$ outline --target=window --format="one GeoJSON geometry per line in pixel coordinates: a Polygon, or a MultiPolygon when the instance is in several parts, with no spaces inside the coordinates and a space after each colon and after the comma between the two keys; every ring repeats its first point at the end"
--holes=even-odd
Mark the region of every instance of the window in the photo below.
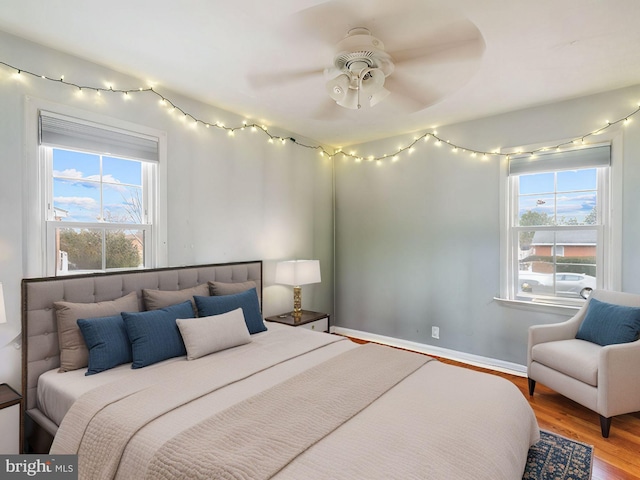
{"type": "Polygon", "coordinates": [[[45,234],[45,259],[47,274],[57,275],[155,266],[154,246],[156,207],[154,203],[157,188],[158,138],[113,128],[41,110],[39,117],[40,123],[40,154],[42,170],[45,234]]]}
{"type": "Polygon", "coordinates": [[[510,159],[508,170],[507,299],[564,304],[579,303],[589,289],[608,287],[611,281],[609,273],[611,260],[610,243],[611,232],[609,192],[611,155],[611,146],[603,144],[566,151],[542,152],[533,156],[515,156],[510,159]]]}

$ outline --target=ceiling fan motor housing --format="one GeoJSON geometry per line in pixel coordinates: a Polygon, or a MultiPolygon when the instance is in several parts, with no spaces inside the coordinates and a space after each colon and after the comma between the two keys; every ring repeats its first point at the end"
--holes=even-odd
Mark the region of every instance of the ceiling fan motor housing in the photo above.
{"type": "Polygon", "coordinates": [[[392,73],[394,66],[390,56],[384,50],[384,44],[370,33],[368,29],[364,28],[356,28],[349,31],[347,35],[337,46],[337,53],[334,58],[334,65],[337,70],[344,73],[354,73],[357,75],[363,68],[378,68],[384,73],[385,77],[392,73]]]}

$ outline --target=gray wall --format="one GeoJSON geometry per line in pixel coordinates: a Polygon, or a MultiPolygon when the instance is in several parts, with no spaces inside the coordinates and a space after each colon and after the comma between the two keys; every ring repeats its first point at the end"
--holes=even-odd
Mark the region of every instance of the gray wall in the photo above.
{"type": "MultiPolygon", "coordinates": [[[[17,82],[10,71],[0,66],[0,280],[4,285],[9,324],[0,325],[0,380],[20,386],[20,351],[3,345],[20,331],[20,280],[27,274],[24,226],[23,172],[26,159],[25,136],[25,96],[38,98],[167,131],[168,145],[168,265],[176,265],[256,259],[265,259],[265,315],[274,314],[291,308],[291,289],[272,284],[277,259],[320,258],[323,283],[303,288],[304,307],[333,313],[332,321],[341,326],[521,364],[526,362],[526,331],[529,325],[559,321],[566,317],[501,306],[492,299],[499,292],[500,168],[496,159],[484,162],[429,145],[420,145],[412,155],[404,154],[399,162],[380,166],[335,160],[335,213],[333,209],[332,162],[307,149],[269,144],[260,133],[240,132],[232,139],[217,130],[189,129],[159,109],[156,98],[136,97],[128,102],[107,95],[100,101],[79,97],[68,87],[30,77],[17,82]],[[333,225],[335,214],[336,282],[333,286],[333,225]],[[431,325],[440,326],[440,341],[431,340],[431,325]]],[[[607,118],[617,118],[633,110],[640,99],[640,87],[636,87],[437,129],[445,139],[483,150],[552,141],[594,130],[607,118]]],[[[91,85],[104,81],[135,88],[142,82],[89,62],[0,33],[4,61],[26,69],[91,85]]],[[[640,219],[637,208],[640,203],[640,117],[623,134],[622,146],[624,167],[623,194],[622,282],[624,291],[640,292],[640,253],[640,219]]],[[[157,87],[196,117],[228,124],[241,124],[243,118],[157,87]]],[[[363,155],[387,153],[412,140],[413,134],[356,147],[363,155]]]]}
{"type": "MultiPolygon", "coordinates": [[[[26,203],[23,197],[24,185],[23,175],[27,152],[24,143],[36,141],[26,137],[25,122],[35,120],[25,117],[25,97],[40,99],[139,124],[166,132],[168,149],[168,262],[170,266],[262,259],[264,263],[265,291],[264,314],[271,315],[292,309],[292,288],[273,284],[275,261],[285,259],[312,258],[321,260],[322,284],[303,287],[303,307],[332,313],[333,301],[332,269],[333,263],[332,162],[313,151],[292,145],[268,144],[266,136],[258,132],[239,132],[232,138],[222,131],[200,127],[195,130],[167,114],[154,96],[136,95],[126,102],[118,95],[104,94],[98,101],[92,92],[79,97],[76,90],[56,83],[22,75],[22,80],[16,80],[10,70],[0,66],[0,281],[4,286],[8,323],[0,326],[0,382],[7,382],[16,388],[20,388],[20,350],[4,345],[20,331],[20,280],[31,273],[26,271],[26,237],[23,232],[26,203]]],[[[64,74],[66,80],[81,84],[101,86],[108,81],[119,87],[137,88],[144,80],[129,77],[86,61],[1,33],[2,60],[23,69],[55,77],[64,74]]],[[[158,86],[158,90],[198,118],[213,122],[220,120],[227,125],[241,125],[244,118],[206,105],[158,86]]],[[[277,135],[300,137],[286,132],[272,130],[277,135]]]]}
{"type": "MultiPolygon", "coordinates": [[[[419,143],[413,154],[403,153],[395,164],[387,161],[380,165],[368,161],[336,160],[336,313],[333,319],[339,326],[464,352],[522,365],[526,363],[527,328],[532,324],[558,322],[566,316],[503,306],[493,300],[500,288],[500,161],[494,158],[486,161],[434,144],[433,140],[425,144],[419,143]],[[431,339],[431,325],[440,326],[440,340],[431,339]]],[[[436,129],[440,137],[468,147],[484,151],[560,140],[595,130],[607,119],[617,119],[635,110],[640,99],[640,86],[436,129]]],[[[640,293],[640,214],[640,114],[622,131],[623,187],[622,286],[625,291],[640,293]]],[[[356,146],[355,150],[364,157],[388,154],[411,142],[414,134],[356,146]]]]}

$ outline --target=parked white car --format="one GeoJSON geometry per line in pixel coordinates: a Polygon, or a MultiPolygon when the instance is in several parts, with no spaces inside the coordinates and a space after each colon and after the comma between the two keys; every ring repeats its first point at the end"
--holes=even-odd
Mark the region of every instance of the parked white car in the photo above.
{"type": "MultiPolygon", "coordinates": [[[[581,291],[585,288],[596,289],[596,278],[592,276],[580,273],[565,272],[555,273],[555,295],[564,296],[580,297],[581,291]]],[[[526,293],[554,295],[553,274],[549,274],[525,271],[518,271],[518,280],[521,291],[526,293]]]]}

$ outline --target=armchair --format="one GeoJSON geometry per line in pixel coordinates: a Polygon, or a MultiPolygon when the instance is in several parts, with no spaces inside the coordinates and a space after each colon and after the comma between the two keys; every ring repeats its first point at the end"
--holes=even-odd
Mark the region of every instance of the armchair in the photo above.
{"type": "MultiPolygon", "coordinates": [[[[528,356],[527,371],[530,397],[534,394],[536,382],[540,382],[561,394],[594,411],[599,414],[602,436],[608,439],[612,416],[640,411],[640,342],[638,335],[640,324],[636,314],[623,328],[627,336],[631,336],[631,341],[603,346],[597,343],[575,338],[580,329],[582,337],[585,327],[581,328],[593,299],[619,306],[640,307],[640,295],[602,290],[594,290],[585,304],[573,317],[562,323],[532,326],[528,332],[528,356]],[[634,328],[636,333],[633,338],[634,328]]],[[[593,326],[593,313],[588,323],[593,326]]],[[[609,318],[620,318],[615,315],[609,318]]]]}

